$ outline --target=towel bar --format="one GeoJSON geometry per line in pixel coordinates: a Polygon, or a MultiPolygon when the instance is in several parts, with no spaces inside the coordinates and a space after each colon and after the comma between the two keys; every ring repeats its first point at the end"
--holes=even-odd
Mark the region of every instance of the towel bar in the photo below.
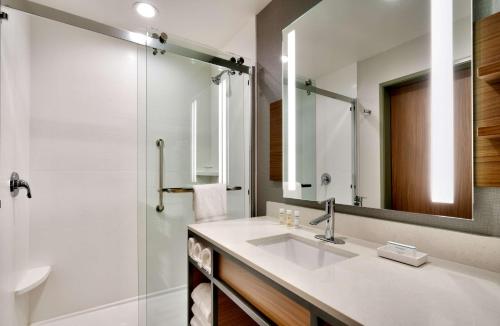
{"type": "MultiPolygon", "coordinates": [[[[165,209],[163,202],[163,192],[170,193],[190,193],[194,192],[193,187],[181,187],[167,188],[163,188],[164,164],[164,158],[163,160],[164,152],[164,147],[165,143],[163,139],[158,139],[156,142],[156,146],[158,147],[159,153],[159,178],[158,187],[159,199],[159,203],[156,207],[156,212],[161,212],[165,209]]],[[[233,191],[240,190],[243,188],[240,186],[227,186],[227,191],[233,191]]]]}
{"type": "MultiPolygon", "coordinates": [[[[164,187],[163,192],[172,193],[190,193],[194,192],[193,188],[191,187],[178,187],[176,188],[165,188],[164,187]]],[[[240,186],[228,186],[227,189],[227,191],[233,191],[240,190],[243,188],[240,186]]]]}

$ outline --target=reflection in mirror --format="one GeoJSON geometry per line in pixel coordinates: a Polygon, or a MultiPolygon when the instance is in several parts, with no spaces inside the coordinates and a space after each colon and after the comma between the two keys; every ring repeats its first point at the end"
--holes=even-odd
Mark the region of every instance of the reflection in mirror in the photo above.
{"type": "Polygon", "coordinates": [[[283,30],[282,60],[283,64],[283,116],[284,138],[283,197],[321,201],[334,196],[339,204],[391,209],[411,212],[467,218],[472,218],[472,118],[471,65],[472,49],[471,0],[401,0],[397,1],[377,0],[332,0],[321,2],[283,30]]]}
{"type": "Polygon", "coordinates": [[[191,183],[198,184],[221,183],[235,185],[243,184],[241,167],[243,166],[245,153],[241,150],[244,148],[245,122],[244,108],[242,102],[244,95],[244,84],[248,78],[233,71],[214,66],[210,68],[211,79],[206,81],[208,86],[191,99],[190,107],[191,127],[190,143],[191,155],[191,183]]]}

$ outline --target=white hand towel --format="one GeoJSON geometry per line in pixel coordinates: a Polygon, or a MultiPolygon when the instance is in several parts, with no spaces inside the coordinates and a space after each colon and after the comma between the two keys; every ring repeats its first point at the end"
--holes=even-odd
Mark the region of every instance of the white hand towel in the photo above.
{"type": "Polygon", "coordinates": [[[209,248],[205,248],[201,251],[200,255],[201,267],[206,270],[210,275],[211,271],[211,251],[209,248]]]}
{"type": "Polygon", "coordinates": [[[224,184],[206,184],[202,185],[193,185],[194,192],[193,199],[193,204],[196,222],[205,222],[219,220],[225,218],[227,211],[227,186],[224,184]]]}
{"type": "Polygon", "coordinates": [[[191,310],[196,318],[200,321],[203,326],[210,326],[211,324],[211,320],[206,320],[198,304],[194,303],[191,309],[191,310]]]}
{"type": "Polygon", "coordinates": [[[201,283],[192,291],[191,296],[193,300],[198,306],[202,312],[202,316],[207,320],[211,320],[211,316],[212,312],[211,310],[212,300],[211,291],[211,287],[209,283],[201,283]]]}
{"type": "Polygon", "coordinates": [[[201,244],[197,242],[193,247],[193,251],[192,258],[197,262],[200,264],[201,262],[201,253],[204,248],[201,244]]]}
{"type": "Polygon", "coordinates": [[[197,242],[196,241],[193,237],[190,237],[188,240],[188,252],[189,256],[193,257],[193,252],[194,246],[197,242]]]}

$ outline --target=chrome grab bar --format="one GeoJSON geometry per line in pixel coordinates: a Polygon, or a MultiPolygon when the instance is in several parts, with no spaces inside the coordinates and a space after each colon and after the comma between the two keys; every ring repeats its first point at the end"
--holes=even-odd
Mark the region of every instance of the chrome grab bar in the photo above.
{"type": "MultiPolygon", "coordinates": [[[[192,187],[178,187],[176,188],[165,188],[164,187],[163,192],[170,193],[190,193],[194,192],[194,191],[192,187]]],[[[240,186],[228,186],[227,189],[227,191],[235,191],[240,190],[243,188],[240,186]]]]}
{"type": "Polygon", "coordinates": [[[156,211],[161,213],[164,209],[163,198],[163,169],[164,161],[163,163],[164,149],[164,140],[159,138],[156,142],[156,146],[158,147],[159,151],[159,180],[158,187],[159,199],[159,203],[156,207],[156,211]]]}
{"type": "MultiPolygon", "coordinates": [[[[193,187],[181,187],[167,188],[163,188],[164,160],[164,145],[165,143],[163,139],[157,139],[156,144],[159,150],[159,178],[158,187],[159,199],[159,203],[156,207],[156,212],[160,212],[164,211],[163,196],[163,192],[170,193],[190,193],[194,192],[193,187]]],[[[227,191],[233,191],[240,190],[243,188],[240,186],[227,186],[227,191]]]]}

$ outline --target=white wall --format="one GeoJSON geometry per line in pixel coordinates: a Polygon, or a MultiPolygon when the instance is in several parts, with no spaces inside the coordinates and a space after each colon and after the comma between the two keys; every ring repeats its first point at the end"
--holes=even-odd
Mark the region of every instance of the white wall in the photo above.
{"type": "Polygon", "coordinates": [[[45,284],[31,295],[32,321],[37,321],[128,298],[137,295],[137,47],[129,43],[33,16],[32,21],[31,65],[32,71],[31,95],[32,103],[31,128],[31,179],[33,198],[31,202],[30,257],[32,266],[51,264],[54,270],[45,284]]]}
{"type": "MultiPolygon", "coordinates": [[[[359,176],[359,196],[367,196],[364,200],[364,206],[377,208],[381,208],[381,194],[380,137],[380,84],[429,69],[430,65],[430,40],[427,34],[358,63],[357,78],[358,82],[358,140],[359,176]],[[363,109],[372,110],[371,115],[359,115],[363,109]]],[[[470,24],[466,18],[455,24],[455,35],[462,35],[462,39],[455,36],[454,49],[455,60],[467,58],[471,52],[470,24]]]]}
{"type": "Polygon", "coordinates": [[[232,53],[235,55],[244,57],[246,61],[244,65],[255,65],[256,61],[256,18],[254,15],[249,21],[245,23],[243,27],[233,35],[231,39],[227,41],[226,45],[222,47],[223,52],[232,53]]]}
{"type": "Polygon", "coordinates": [[[15,297],[14,290],[17,283],[30,266],[29,260],[29,216],[31,200],[26,197],[26,191],[22,188],[16,198],[11,197],[8,184],[11,172],[15,171],[19,173],[21,178],[31,182],[31,177],[29,168],[30,106],[31,102],[30,97],[30,19],[25,15],[21,15],[16,11],[1,7],[9,16],[9,21],[2,21],[1,32],[1,88],[0,125],[0,179],[3,180],[0,189],[0,195],[2,199],[0,213],[0,325],[27,325],[29,318],[29,298],[27,294],[15,297]]]}
{"type": "MultiPolygon", "coordinates": [[[[351,105],[325,96],[316,95],[316,174],[317,200],[320,201],[334,197],[337,203],[342,204],[352,205],[352,156],[353,143],[352,136],[352,113],[350,109],[351,105]],[[332,180],[328,186],[321,185],[320,177],[324,173],[331,174],[332,180]]],[[[353,98],[357,98],[356,79],[356,64],[352,64],[316,79],[317,87],[353,98]]]]}

